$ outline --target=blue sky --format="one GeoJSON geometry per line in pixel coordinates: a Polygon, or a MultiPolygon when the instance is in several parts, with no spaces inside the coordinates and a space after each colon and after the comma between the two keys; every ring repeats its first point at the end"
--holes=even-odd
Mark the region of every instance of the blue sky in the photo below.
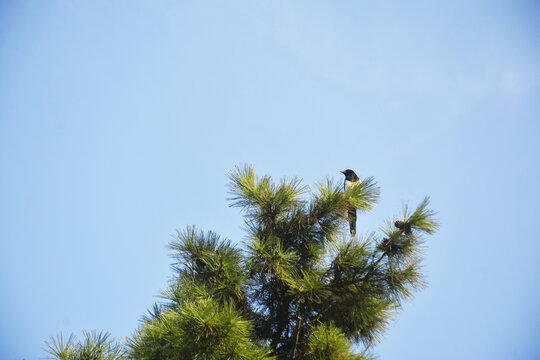
{"type": "Polygon", "coordinates": [[[166,245],[177,228],[192,224],[238,242],[244,239],[241,214],[227,202],[227,174],[236,164],[251,163],[259,174],[300,177],[308,186],[327,176],[342,180],[339,171],[350,167],[362,176],[375,176],[383,194],[374,211],[359,218],[358,231],[375,232],[384,221],[399,214],[403,204],[416,205],[428,194],[441,222],[441,230],[427,242],[425,272],[430,286],[405,305],[374,352],[382,359],[531,359],[540,356],[540,317],[540,239],[538,233],[540,166],[540,6],[533,1],[374,2],[346,1],[245,1],[0,1],[0,358],[4,359],[37,359],[45,357],[42,341],[59,331],[80,333],[80,329],[106,329],[118,338],[130,335],[171,274],[166,245]]]}

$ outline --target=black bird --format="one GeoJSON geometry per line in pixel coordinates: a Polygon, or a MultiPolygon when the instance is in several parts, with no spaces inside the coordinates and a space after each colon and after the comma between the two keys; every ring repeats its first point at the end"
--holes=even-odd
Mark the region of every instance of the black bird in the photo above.
{"type": "MultiPolygon", "coordinates": [[[[359,178],[353,170],[349,169],[341,171],[345,176],[344,187],[344,192],[352,186],[356,185],[360,182],[359,178]]],[[[356,227],[357,209],[349,205],[348,212],[348,219],[350,226],[350,232],[352,237],[354,237],[356,233],[356,227]]]]}

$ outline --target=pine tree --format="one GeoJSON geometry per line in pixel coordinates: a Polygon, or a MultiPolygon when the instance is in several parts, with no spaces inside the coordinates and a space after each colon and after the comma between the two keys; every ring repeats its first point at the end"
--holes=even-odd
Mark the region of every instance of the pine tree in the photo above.
{"type": "Polygon", "coordinates": [[[248,239],[240,249],[212,232],[203,232],[192,226],[178,232],[176,238],[168,245],[174,259],[174,275],[168,287],[160,296],[165,300],[155,305],[132,336],[127,339],[127,349],[113,342],[107,333],[85,333],[85,341],[77,342],[72,335],[66,341],[61,335],[47,344],[51,359],[69,360],[96,359],[138,359],[142,360],[171,359],[223,360],[292,359],[325,360],[368,359],[367,351],[380,340],[389,322],[400,308],[403,302],[424,286],[420,269],[423,234],[433,234],[438,226],[425,198],[412,213],[405,207],[402,218],[386,223],[380,235],[370,234],[360,238],[349,235],[348,214],[353,207],[362,213],[371,210],[379,198],[379,189],[372,178],[361,179],[358,184],[343,191],[341,184],[328,179],[319,183],[314,194],[296,178],[284,179],[276,183],[268,176],[257,178],[252,166],[236,167],[230,174],[230,190],[232,206],[240,208],[244,215],[248,239]],[[355,345],[363,345],[364,352],[357,354],[355,345]]]}
{"type": "Polygon", "coordinates": [[[428,210],[428,197],[413,211],[405,210],[402,218],[386,224],[381,235],[371,234],[362,239],[348,236],[347,210],[353,207],[362,212],[369,211],[379,199],[379,189],[372,178],[361,179],[360,183],[344,192],[341,185],[329,179],[319,183],[314,195],[296,178],[282,180],[276,183],[268,176],[257,178],[252,167],[245,165],[230,172],[230,190],[232,205],[243,210],[248,238],[241,250],[212,232],[201,232],[192,227],[178,233],[177,238],[169,244],[175,263],[175,275],[168,289],[161,294],[166,301],[155,306],[128,342],[130,357],[136,359],[365,359],[367,355],[355,353],[353,344],[362,344],[366,350],[379,341],[388,324],[403,302],[424,286],[420,270],[422,235],[434,233],[438,226],[433,211],[428,210]]]}

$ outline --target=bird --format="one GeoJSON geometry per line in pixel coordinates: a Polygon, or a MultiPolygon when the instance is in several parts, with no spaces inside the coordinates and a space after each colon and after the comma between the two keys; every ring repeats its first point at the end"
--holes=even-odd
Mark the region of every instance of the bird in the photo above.
{"type": "MultiPolygon", "coordinates": [[[[359,178],[354,171],[350,169],[345,170],[340,172],[345,175],[344,187],[344,191],[346,191],[352,186],[354,186],[360,183],[360,179],[359,178]]],[[[348,208],[348,220],[350,227],[350,232],[352,237],[354,237],[356,233],[356,227],[357,209],[349,205],[348,208]]]]}

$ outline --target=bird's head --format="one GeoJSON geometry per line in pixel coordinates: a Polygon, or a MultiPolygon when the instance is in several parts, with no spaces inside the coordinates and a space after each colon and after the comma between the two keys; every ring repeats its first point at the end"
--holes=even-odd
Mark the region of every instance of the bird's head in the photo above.
{"type": "Polygon", "coordinates": [[[345,170],[340,172],[345,175],[346,182],[347,181],[355,182],[359,180],[359,178],[353,170],[349,169],[345,170]]]}

